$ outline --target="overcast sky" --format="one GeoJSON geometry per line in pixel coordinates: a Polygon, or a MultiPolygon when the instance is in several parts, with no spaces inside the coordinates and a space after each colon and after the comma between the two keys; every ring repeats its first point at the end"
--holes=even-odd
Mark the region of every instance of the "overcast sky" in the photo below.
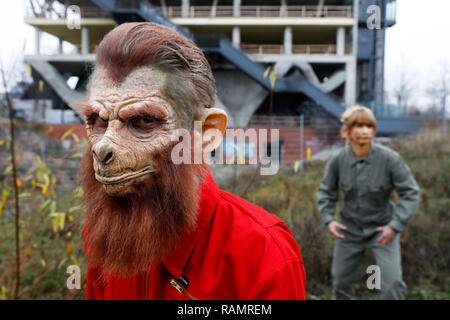
{"type": "MultiPolygon", "coordinates": [[[[448,34],[450,30],[450,0],[398,0],[397,7],[397,24],[388,29],[386,39],[385,84],[387,92],[391,89],[399,72],[404,72],[414,79],[415,91],[414,99],[420,104],[426,103],[424,91],[439,73],[444,63],[450,64],[450,43],[448,34]]],[[[34,30],[23,22],[24,12],[22,0],[0,0],[0,55],[5,64],[7,69],[25,46],[25,54],[34,53],[34,30]]],[[[56,41],[50,36],[44,35],[41,50],[45,53],[54,53],[56,41]]]]}
{"type": "Polygon", "coordinates": [[[385,89],[389,91],[394,84],[398,73],[402,71],[410,75],[416,87],[412,98],[418,100],[418,104],[423,104],[427,102],[425,91],[440,75],[443,65],[447,63],[450,68],[450,43],[449,39],[450,25],[450,0],[398,0],[397,9],[397,24],[386,31],[385,89]]]}

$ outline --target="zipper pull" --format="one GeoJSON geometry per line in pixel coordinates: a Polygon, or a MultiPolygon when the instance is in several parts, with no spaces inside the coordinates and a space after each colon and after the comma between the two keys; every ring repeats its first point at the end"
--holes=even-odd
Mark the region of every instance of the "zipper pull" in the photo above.
{"type": "Polygon", "coordinates": [[[178,291],[181,293],[184,291],[183,287],[182,287],[173,279],[171,279],[170,284],[172,286],[178,291]]]}
{"type": "Polygon", "coordinates": [[[176,289],[179,293],[181,293],[185,292],[186,295],[192,300],[198,300],[197,298],[193,296],[179,284],[177,283],[175,279],[172,278],[170,282],[170,285],[176,289]]]}

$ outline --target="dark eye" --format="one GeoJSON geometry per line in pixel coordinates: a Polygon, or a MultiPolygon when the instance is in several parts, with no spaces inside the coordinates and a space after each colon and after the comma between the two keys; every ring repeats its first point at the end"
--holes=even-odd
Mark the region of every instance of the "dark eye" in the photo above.
{"type": "Polygon", "coordinates": [[[131,125],[135,128],[145,130],[153,129],[157,124],[157,119],[149,115],[137,115],[139,116],[135,116],[130,119],[131,125]]]}
{"type": "Polygon", "coordinates": [[[106,120],[102,118],[99,116],[98,115],[97,120],[98,124],[101,126],[106,126],[108,124],[108,120],[106,120]]]}
{"type": "Polygon", "coordinates": [[[100,130],[104,131],[108,126],[108,120],[106,120],[97,115],[91,120],[93,124],[95,130],[100,130]]]}
{"type": "Polygon", "coordinates": [[[143,116],[142,118],[142,122],[146,124],[152,123],[153,122],[153,118],[152,118],[149,116],[143,116]]]}

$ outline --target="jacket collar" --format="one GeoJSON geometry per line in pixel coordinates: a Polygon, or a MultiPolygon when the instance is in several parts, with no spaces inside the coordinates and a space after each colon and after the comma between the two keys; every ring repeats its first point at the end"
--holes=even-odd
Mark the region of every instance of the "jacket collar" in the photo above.
{"type": "Polygon", "coordinates": [[[212,214],[214,212],[219,199],[219,193],[220,189],[214,181],[208,168],[206,166],[206,172],[200,188],[201,193],[197,218],[197,223],[195,227],[192,231],[188,232],[183,235],[173,251],[169,255],[162,263],[169,273],[176,278],[180,278],[181,274],[188,259],[194,247],[209,221],[212,214]]]}
{"type": "Polygon", "coordinates": [[[371,163],[373,160],[375,154],[375,150],[377,147],[376,145],[372,140],[370,149],[366,156],[361,159],[358,159],[355,154],[350,144],[350,147],[349,145],[350,152],[349,152],[351,160],[351,164],[352,166],[357,163],[357,162],[362,161],[369,163],[371,163]]]}

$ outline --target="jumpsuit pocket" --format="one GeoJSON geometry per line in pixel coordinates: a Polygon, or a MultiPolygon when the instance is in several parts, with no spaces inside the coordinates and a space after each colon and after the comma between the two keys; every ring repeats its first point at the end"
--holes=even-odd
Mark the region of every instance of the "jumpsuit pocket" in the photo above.
{"type": "Polygon", "coordinates": [[[340,184],[341,189],[344,195],[344,199],[348,200],[352,198],[351,193],[352,195],[352,188],[351,184],[344,182],[341,181],[340,184]]]}
{"type": "Polygon", "coordinates": [[[369,188],[368,197],[371,204],[377,207],[383,207],[387,205],[388,204],[392,189],[390,185],[386,184],[378,184],[380,185],[370,186],[369,188]]]}

